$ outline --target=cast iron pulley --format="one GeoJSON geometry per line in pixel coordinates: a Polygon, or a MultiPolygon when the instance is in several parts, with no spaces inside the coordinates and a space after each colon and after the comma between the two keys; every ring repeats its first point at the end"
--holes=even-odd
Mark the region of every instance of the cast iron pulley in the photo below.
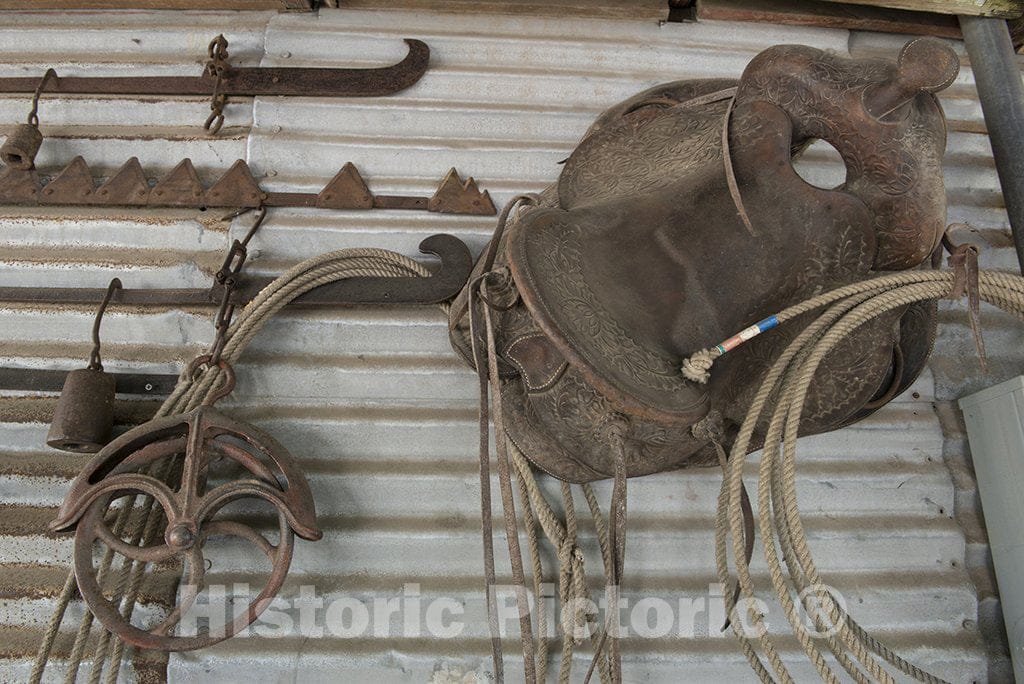
{"type": "MultiPolygon", "coordinates": [[[[235,382],[231,367],[221,359],[224,381],[221,390],[196,409],[182,414],[155,419],[120,436],[100,451],[76,478],[51,528],[55,531],[75,530],[74,564],[77,582],[83,599],[105,628],[130,644],[147,649],[182,651],[201,648],[234,636],[256,620],[281,588],[291,562],[295,534],[312,541],[323,536],[317,525],[313,500],[307,481],[286,450],[270,436],[252,426],[229,417],[212,407],[213,403],[230,392],[235,382]],[[212,540],[232,537],[252,545],[270,561],[271,571],[266,583],[242,611],[236,604],[222,623],[182,634],[182,621],[203,591],[208,562],[203,550],[212,540]],[[162,566],[180,563],[182,577],[175,604],[164,616],[125,618],[118,608],[122,597],[106,591],[97,568],[96,547],[107,549],[134,561],[162,566]],[[125,539],[110,526],[124,506],[132,506],[136,497],[151,497],[164,532],[149,540],[125,539]],[[275,544],[248,521],[249,504],[267,501],[276,511],[278,534],[275,544]],[[229,504],[245,500],[246,518],[239,520],[225,510],[229,504]],[[221,468],[241,470],[241,475],[215,485],[221,468]]],[[[199,357],[192,366],[209,361],[208,357],[199,357]]]]}

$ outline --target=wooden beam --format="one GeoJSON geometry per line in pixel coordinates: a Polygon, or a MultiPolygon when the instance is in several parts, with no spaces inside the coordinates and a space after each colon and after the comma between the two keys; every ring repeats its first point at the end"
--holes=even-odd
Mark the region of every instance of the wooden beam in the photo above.
{"type": "Polygon", "coordinates": [[[1011,38],[1014,48],[1019,53],[1024,53],[1024,17],[1008,21],[1011,38]]]}
{"type": "Polygon", "coordinates": [[[958,21],[955,16],[914,12],[858,5],[825,3],[814,0],[698,0],[698,19],[756,22],[884,32],[960,39],[961,35],[958,21]]]}
{"type": "Polygon", "coordinates": [[[669,7],[667,0],[324,0],[325,5],[338,7],[342,9],[397,9],[430,12],[492,14],[574,18],[640,19],[661,20],[667,18],[669,7]]]}
{"type": "MultiPolygon", "coordinates": [[[[42,8],[39,3],[31,9],[60,10],[127,10],[131,9],[166,10],[268,10],[291,11],[313,11],[316,0],[48,0],[42,8]]],[[[24,10],[29,8],[24,0],[0,0],[0,10],[24,10]]]]}
{"type": "Polygon", "coordinates": [[[822,0],[823,2],[865,5],[883,8],[956,15],[985,16],[1000,17],[1010,19],[1017,18],[1024,14],[1024,2],[1020,0],[822,0]]]}

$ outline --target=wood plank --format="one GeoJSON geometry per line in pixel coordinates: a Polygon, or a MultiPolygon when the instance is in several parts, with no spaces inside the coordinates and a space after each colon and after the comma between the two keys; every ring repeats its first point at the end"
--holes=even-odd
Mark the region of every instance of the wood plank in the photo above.
{"type": "Polygon", "coordinates": [[[44,3],[27,3],[23,0],[0,0],[0,10],[132,10],[136,9],[153,10],[251,10],[312,11],[315,0],[48,0],[44,3]]]}
{"type": "Polygon", "coordinates": [[[668,0],[447,0],[324,0],[323,4],[348,9],[394,9],[436,12],[539,16],[548,17],[578,17],[620,19],[641,19],[664,20],[668,15],[668,0]]]}
{"type": "Polygon", "coordinates": [[[856,5],[824,3],[814,0],[698,0],[698,19],[738,21],[821,27],[933,36],[958,39],[962,37],[957,19],[950,15],[914,12],[856,5]]]}
{"type": "Polygon", "coordinates": [[[1000,17],[1010,19],[1020,17],[1024,11],[1024,2],[1020,0],[818,0],[823,2],[865,5],[883,8],[956,15],[987,16],[1000,17]]]}
{"type": "Polygon", "coordinates": [[[1024,53],[1024,17],[1008,21],[1008,23],[1012,42],[1015,49],[1018,53],[1024,53]]]}

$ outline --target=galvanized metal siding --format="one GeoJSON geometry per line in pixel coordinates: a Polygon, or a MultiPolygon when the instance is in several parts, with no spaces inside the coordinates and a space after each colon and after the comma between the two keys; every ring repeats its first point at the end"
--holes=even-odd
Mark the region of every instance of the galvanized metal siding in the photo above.
{"type": "MultiPolygon", "coordinates": [[[[156,176],[190,155],[207,183],[236,158],[244,158],[267,188],[315,191],[346,161],[356,162],[373,191],[429,194],[450,165],[478,179],[499,205],[518,192],[540,190],[557,177],[558,165],[601,109],[657,82],[687,77],[736,77],[759,50],[776,43],[802,43],[853,54],[892,53],[900,41],[840,31],[716,23],[659,26],[650,20],[593,20],[326,10],[313,15],[140,13],[13,14],[0,29],[0,74],[36,74],[53,64],[61,74],[188,73],[198,70],[208,39],[224,31],[235,63],[365,65],[394,61],[404,54],[403,36],[421,38],[432,47],[431,69],[418,85],[391,98],[335,100],[308,98],[240,100],[229,105],[225,132],[213,140],[198,134],[207,104],[199,99],[173,101],[46,98],[40,113],[47,134],[39,165],[48,170],[78,154],[107,173],[133,154],[156,176]]],[[[423,604],[439,595],[465,604],[466,633],[448,640],[393,634],[386,638],[238,638],[204,651],[171,657],[171,680],[380,681],[449,681],[490,668],[483,607],[475,466],[475,380],[449,350],[442,314],[425,308],[286,312],[270,324],[249,349],[231,410],[270,431],[291,450],[309,475],[326,535],[319,543],[299,543],[285,596],[310,583],[322,597],[396,597],[406,582],[419,583],[423,604]]],[[[984,541],[953,415],[942,408],[969,379],[962,317],[949,306],[935,369],[892,405],[861,425],[803,442],[799,489],[813,548],[825,578],[843,591],[859,621],[918,663],[953,681],[981,681],[1004,672],[998,644],[988,653],[978,630],[997,627],[987,586],[981,616],[968,565],[984,580],[984,541]]],[[[0,209],[0,284],[104,285],[115,274],[129,286],[205,286],[244,219],[229,227],[211,212],[0,209]]],[[[1,680],[23,680],[70,558],[70,543],[42,533],[82,458],[49,452],[42,446],[53,397],[0,395],[0,628],[1,680]]],[[[627,596],[699,597],[713,580],[713,513],[720,475],[704,469],[632,481],[627,596]]],[[[251,268],[272,273],[315,253],[351,246],[382,246],[413,255],[423,236],[450,231],[480,249],[495,219],[394,211],[346,212],[276,210],[254,241],[251,268]]],[[[951,120],[946,168],[951,220],[970,221],[994,245],[988,264],[1012,265],[998,189],[968,68],[942,100],[951,120]]],[[[210,312],[114,309],[104,322],[105,360],[109,366],[172,372],[211,340],[210,312]]],[[[704,617],[698,627],[706,636],[630,641],[624,648],[629,681],[752,681],[733,640],[704,617]]],[[[42,308],[5,305],[0,310],[1,361],[9,365],[73,369],[85,360],[92,311],[77,307],[42,308]]],[[[999,317],[987,341],[997,369],[1019,363],[1019,332],[999,317]]],[[[230,546],[215,558],[211,576],[257,582],[250,551],[230,546]]],[[[793,641],[785,641],[784,655],[804,682],[814,678],[793,641]]],[[[0,121],[21,120],[25,98],[2,97],[0,121]]],[[[807,158],[808,175],[826,174],[838,165],[826,152],[807,158]]],[[[591,577],[599,575],[590,536],[586,542],[591,577]]],[[[136,417],[148,407],[134,403],[122,413],[136,417]]]]}

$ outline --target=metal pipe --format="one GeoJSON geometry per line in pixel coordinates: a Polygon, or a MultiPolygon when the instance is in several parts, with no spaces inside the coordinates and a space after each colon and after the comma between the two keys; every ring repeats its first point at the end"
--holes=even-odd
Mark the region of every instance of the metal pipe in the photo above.
{"type": "Polygon", "coordinates": [[[1000,183],[1022,273],[1024,273],[1024,88],[1017,56],[1013,48],[1006,20],[988,17],[960,16],[959,20],[982,107],[1000,183]]]}

